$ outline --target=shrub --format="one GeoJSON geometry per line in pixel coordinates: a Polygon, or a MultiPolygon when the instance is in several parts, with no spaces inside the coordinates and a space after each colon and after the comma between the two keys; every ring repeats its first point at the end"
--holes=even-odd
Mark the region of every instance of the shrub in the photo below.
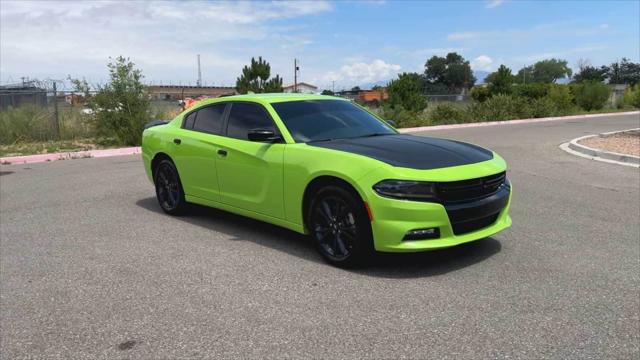
{"type": "Polygon", "coordinates": [[[640,108],[640,83],[632,87],[629,87],[625,90],[624,95],[624,101],[623,105],[625,104],[636,108],[640,108]]]}
{"type": "Polygon", "coordinates": [[[571,113],[574,107],[574,97],[568,85],[561,85],[553,84],[549,86],[547,95],[548,99],[554,103],[556,110],[556,115],[565,115],[571,113]]]}
{"type": "Polygon", "coordinates": [[[550,96],[545,96],[545,97],[534,99],[529,102],[529,112],[531,117],[534,118],[551,117],[559,114],[560,112],[556,103],[552,100],[550,96]]]}
{"type": "Polygon", "coordinates": [[[513,87],[513,95],[526,98],[532,99],[536,99],[541,98],[547,95],[550,87],[549,84],[539,83],[532,83],[528,84],[520,84],[513,87]]]}
{"type": "Polygon", "coordinates": [[[397,127],[408,127],[428,125],[427,123],[428,121],[424,113],[425,112],[416,112],[407,110],[401,106],[390,107],[392,106],[384,105],[386,106],[382,106],[378,112],[379,116],[386,120],[392,120],[396,123],[397,127]]]}
{"type": "Polygon", "coordinates": [[[389,96],[388,103],[392,108],[401,107],[409,111],[417,113],[425,109],[427,105],[426,99],[422,94],[422,80],[419,74],[415,73],[403,73],[398,76],[398,79],[393,80],[388,84],[387,89],[389,96]]]}
{"type": "Polygon", "coordinates": [[[119,56],[115,61],[108,64],[110,75],[110,83],[101,89],[91,101],[91,105],[95,112],[95,117],[99,136],[114,137],[123,145],[140,145],[142,132],[146,123],[151,120],[150,103],[146,92],[146,88],[141,81],[143,77],[140,70],[136,69],[130,60],[119,56]]]}
{"type": "Polygon", "coordinates": [[[491,98],[491,92],[489,88],[485,86],[474,86],[470,91],[470,95],[473,100],[478,102],[482,102],[486,101],[490,96],[491,98]]]}
{"type": "Polygon", "coordinates": [[[585,81],[582,83],[573,85],[571,89],[574,93],[575,98],[578,105],[585,110],[589,111],[592,110],[598,110],[603,108],[610,96],[610,88],[605,84],[595,81],[585,81]]]}
{"type": "Polygon", "coordinates": [[[450,124],[461,123],[465,122],[467,114],[463,106],[452,103],[443,102],[431,106],[427,112],[427,116],[429,120],[430,124],[450,124]]]}
{"type": "Polygon", "coordinates": [[[506,120],[531,117],[531,111],[530,106],[526,99],[509,95],[505,95],[499,94],[492,97],[481,103],[479,102],[473,103],[468,109],[468,118],[472,121],[493,121],[506,120]]]}

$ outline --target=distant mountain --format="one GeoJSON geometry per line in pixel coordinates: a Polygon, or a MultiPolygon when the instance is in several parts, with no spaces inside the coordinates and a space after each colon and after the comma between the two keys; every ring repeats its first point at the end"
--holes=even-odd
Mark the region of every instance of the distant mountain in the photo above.
{"type": "Polygon", "coordinates": [[[487,71],[483,71],[477,70],[478,71],[474,71],[473,73],[476,78],[476,83],[474,84],[480,84],[484,83],[485,78],[492,72],[487,71]]]}

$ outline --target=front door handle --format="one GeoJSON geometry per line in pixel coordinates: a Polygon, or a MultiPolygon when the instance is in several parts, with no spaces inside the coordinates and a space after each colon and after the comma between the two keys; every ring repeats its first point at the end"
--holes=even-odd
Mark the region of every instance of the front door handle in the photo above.
{"type": "Polygon", "coordinates": [[[177,138],[175,138],[174,137],[173,142],[178,145],[181,144],[181,139],[177,138]]]}
{"type": "Polygon", "coordinates": [[[223,149],[218,149],[220,150],[217,150],[218,155],[223,156],[223,157],[227,156],[227,151],[223,149]]]}

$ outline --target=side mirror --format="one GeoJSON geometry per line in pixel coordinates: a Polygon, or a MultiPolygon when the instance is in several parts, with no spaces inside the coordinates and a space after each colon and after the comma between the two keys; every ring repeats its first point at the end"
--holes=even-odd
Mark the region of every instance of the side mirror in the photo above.
{"type": "Polygon", "coordinates": [[[282,139],[280,135],[275,134],[273,130],[267,129],[252,129],[248,131],[248,138],[250,141],[265,142],[277,142],[282,139]]]}
{"type": "Polygon", "coordinates": [[[385,120],[387,123],[388,124],[395,128],[397,128],[397,123],[395,121],[391,120],[385,120]]]}

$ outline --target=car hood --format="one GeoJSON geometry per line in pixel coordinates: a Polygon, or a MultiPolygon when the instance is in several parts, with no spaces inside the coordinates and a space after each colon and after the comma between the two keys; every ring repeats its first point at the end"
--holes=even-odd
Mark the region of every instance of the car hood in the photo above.
{"type": "Polygon", "coordinates": [[[478,146],[457,141],[435,138],[399,134],[395,135],[389,135],[365,137],[314,142],[307,143],[307,145],[352,153],[372,158],[386,163],[392,166],[425,170],[471,164],[490,160],[494,157],[492,152],[478,146]]]}

